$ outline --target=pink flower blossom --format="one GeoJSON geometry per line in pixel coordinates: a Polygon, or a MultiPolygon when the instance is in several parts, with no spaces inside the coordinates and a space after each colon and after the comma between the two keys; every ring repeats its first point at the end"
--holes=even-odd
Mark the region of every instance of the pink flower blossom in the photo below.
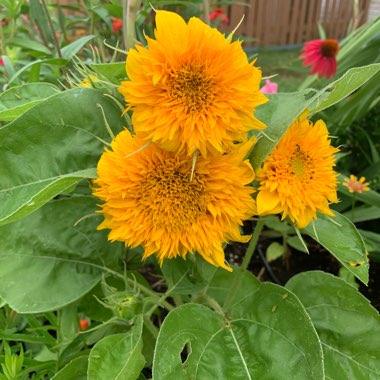
{"type": "Polygon", "coordinates": [[[261,92],[265,94],[270,94],[277,93],[278,91],[278,85],[276,82],[272,82],[268,79],[267,79],[264,86],[260,89],[261,92]]]}
{"type": "Polygon", "coordinates": [[[315,40],[309,41],[304,45],[303,52],[299,57],[304,59],[303,66],[311,66],[310,74],[318,73],[318,77],[323,77],[329,78],[336,75],[337,64],[336,57],[339,49],[339,45],[337,40],[333,39],[329,39],[323,40],[315,40]]]}

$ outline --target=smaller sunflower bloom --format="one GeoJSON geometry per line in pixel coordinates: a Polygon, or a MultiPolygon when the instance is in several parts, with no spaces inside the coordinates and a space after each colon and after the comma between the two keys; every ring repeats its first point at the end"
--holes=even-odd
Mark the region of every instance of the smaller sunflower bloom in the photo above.
{"type": "Polygon", "coordinates": [[[369,183],[365,181],[366,177],[362,177],[359,179],[354,175],[350,175],[350,177],[345,179],[344,183],[342,184],[345,186],[349,189],[350,193],[360,193],[364,191],[369,191],[369,183]]]}
{"type": "Polygon", "coordinates": [[[258,214],[264,215],[282,213],[282,219],[288,216],[300,228],[306,227],[312,220],[316,219],[317,211],[333,216],[333,212],[329,208],[329,202],[337,202],[337,175],[333,169],[335,162],[334,154],[339,150],[331,146],[328,137],[328,131],[325,124],[322,120],[318,120],[314,125],[307,120],[306,111],[300,118],[293,123],[258,171],[257,176],[261,182],[256,200],[258,214]]]}
{"type": "Polygon", "coordinates": [[[112,25],[113,31],[114,33],[118,33],[120,29],[121,29],[123,24],[122,19],[117,18],[115,17],[111,17],[112,21],[112,25]]]}
{"type": "Polygon", "coordinates": [[[247,242],[251,236],[241,236],[239,226],[255,214],[255,203],[251,195],[255,190],[248,185],[254,180],[254,172],[248,160],[243,160],[254,142],[241,143],[229,153],[207,158],[198,157],[194,169],[192,158],[163,150],[154,143],[147,145],[140,137],[134,137],[126,130],[116,136],[112,144],[112,151],[106,150],[98,164],[98,179],[94,181],[94,195],[104,201],[101,212],[105,219],[98,229],[110,229],[109,241],[121,241],[133,248],[141,245],[144,249],[144,259],[155,254],[162,265],[163,260],[198,252],[207,262],[231,271],[226,264],[222,245],[229,241],[247,242]]]}
{"type": "Polygon", "coordinates": [[[328,39],[324,40],[321,39],[309,41],[304,45],[303,52],[299,57],[304,59],[303,66],[311,66],[310,74],[314,74],[317,73],[318,77],[325,77],[328,79],[331,77],[336,75],[337,65],[336,56],[339,49],[339,45],[337,40],[333,39],[328,39]]]}
{"type": "Polygon", "coordinates": [[[272,82],[268,79],[267,79],[264,86],[260,89],[261,92],[265,94],[270,94],[277,93],[278,91],[278,85],[276,82],[272,82]]]}
{"type": "Polygon", "coordinates": [[[229,24],[229,19],[227,15],[225,14],[221,8],[217,7],[211,13],[210,11],[209,17],[211,22],[219,21],[224,24],[227,25],[229,24]]]}

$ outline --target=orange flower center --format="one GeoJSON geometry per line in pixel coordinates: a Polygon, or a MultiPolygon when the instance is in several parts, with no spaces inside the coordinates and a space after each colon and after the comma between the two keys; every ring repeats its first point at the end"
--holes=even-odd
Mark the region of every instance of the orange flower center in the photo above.
{"type": "Polygon", "coordinates": [[[203,111],[212,101],[214,97],[214,89],[213,91],[214,84],[212,80],[205,75],[203,67],[201,66],[188,65],[182,68],[171,75],[170,86],[170,93],[171,97],[179,101],[185,108],[187,113],[194,113],[203,111]]]}
{"type": "Polygon", "coordinates": [[[314,174],[312,158],[306,153],[301,150],[299,145],[297,144],[295,149],[290,159],[290,164],[292,172],[298,179],[307,180],[312,180],[314,174]]]}
{"type": "Polygon", "coordinates": [[[191,165],[187,162],[179,162],[174,159],[167,159],[150,171],[142,182],[137,195],[138,202],[144,209],[157,227],[173,231],[181,231],[187,228],[201,216],[205,214],[207,210],[206,204],[205,187],[203,181],[195,171],[191,180],[191,165]]]}
{"type": "Polygon", "coordinates": [[[337,55],[339,48],[338,41],[334,39],[327,39],[323,41],[320,48],[321,55],[327,58],[335,58],[336,54],[337,55]]]}

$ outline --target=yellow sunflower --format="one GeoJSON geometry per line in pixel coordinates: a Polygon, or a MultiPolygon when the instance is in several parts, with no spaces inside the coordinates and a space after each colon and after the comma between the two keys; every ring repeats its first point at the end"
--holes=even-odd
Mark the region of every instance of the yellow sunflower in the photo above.
{"type": "Polygon", "coordinates": [[[132,120],[136,132],[140,132],[146,141],[153,141],[165,150],[184,151],[190,156],[197,148],[205,158],[209,151],[215,153],[224,151],[226,145],[238,140],[252,129],[262,129],[266,126],[254,117],[253,112],[258,105],[265,103],[267,99],[259,90],[261,71],[248,61],[239,41],[233,42],[215,29],[210,27],[197,18],[191,18],[188,24],[177,14],[165,11],[156,11],[156,22],[155,39],[147,38],[148,48],[137,46],[129,51],[126,63],[126,69],[129,80],[122,82],[119,91],[124,95],[128,108],[133,110],[132,120]]]}
{"type": "Polygon", "coordinates": [[[329,202],[337,202],[336,188],[337,184],[337,175],[333,169],[335,162],[334,154],[339,150],[331,146],[328,137],[328,131],[324,122],[320,119],[314,125],[307,120],[307,115],[305,112],[299,119],[294,122],[261,167],[257,174],[261,182],[256,201],[258,214],[271,214],[282,213],[283,219],[287,216],[301,228],[306,227],[316,216],[317,211],[333,216],[333,212],[329,208],[329,202]]]}
{"type": "Polygon", "coordinates": [[[156,254],[161,264],[164,258],[172,258],[178,256],[185,258],[187,254],[197,252],[211,264],[230,270],[225,262],[222,244],[229,241],[247,242],[251,236],[241,236],[239,228],[244,220],[250,218],[255,212],[255,203],[251,195],[255,190],[248,185],[254,178],[254,173],[249,161],[244,159],[254,141],[239,145],[228,153],[206,158],[199,156],[194,167],[192,158],[187,156],[165,151],[153,143],[144,148],[144,141],[138,137],[132,137],[128,131],[122,131],[112,143],[112,151],[108,150],[103,154],[98,164],[98,179],[94,181],[93,193],[103,201],[101,212],[105,219],[98,229],[110,229],[109,240],[123,242],[132,248],[140,245],[145,249],[144,258],[156,254]]]}

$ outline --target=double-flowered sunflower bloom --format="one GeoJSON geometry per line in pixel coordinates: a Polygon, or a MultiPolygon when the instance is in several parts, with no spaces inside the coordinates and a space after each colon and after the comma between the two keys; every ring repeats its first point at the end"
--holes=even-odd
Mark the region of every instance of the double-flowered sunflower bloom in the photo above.
{"type": "Polygon", "coordinates": [[[133,110],[132,121],[134,129],[146,142],[155,142],[165,150],[185,152],[190,157],[197,149],[204,158],[209,154],[222,154],[234,141],[240,141],[246,137],[247,132],[253,129],[262,129],[266,127],[253,114],[256,107],[266,102],[266,98],[259,90],[261,71],[248,61],[239,41],[233,42],[218,31],[194,17],[189,20],[188,24],[177,14],[165,11],[156,11],[156,22],[155,39],[147,38],[148,47],[137,46],[129,51],[126,63],[126,69],[129,80],[122,82],[120,92],[124,95],[128,109],[133,110]]]}
{"type": "Polygon", "coordinates": [[[194,166],[193,159],[182,152],[170,152],[164,150],[154,143],[144,148],[145,141],[137,136],[132,137],[129,131],[123,131],[112,141],[112,150],[106,150],[98,164],[98,178],[94,183],[94,194],[104,201],[101,212],[105,219],[98,229],[110,229],[109,239],[120,241],[131,247],[144,246],[144,258],[156,254],[161,264],[164,259],[179,256],[185,258],[187,254],[197,252],[211,264],[230,270],[225,262],[222,244],[229,241],[247,242],[251,236],[241,236],[239,228],[244,220],[250,218],[255,212],[255,203],[251,195],[255,189],[248,186],[254,178],[254,173],[249,161],[244,159],[253,144],[253,140],[232,146],[227,153],[205,157],[199,156],[194,166]]]}
{"type": "Polygon", "coordinates": [[[305,112],[299,119],[294,122],[277,145],[258,172],[257,175],[261,181],[256,201],[258,214],[271,214],[282,213],[283,218],[288,216],[300,228],[304,228],[316,217],[317,211],[329,215],[334,215],[329,208],[329,202],[337,202],[336,188],[337,184],[337,175],[333,169],[335,163],[334,154],[339,150],[331,146],[326,125],[322,120],[318,120],[314,125],[307,120],[307,115],[305,112]]]}

